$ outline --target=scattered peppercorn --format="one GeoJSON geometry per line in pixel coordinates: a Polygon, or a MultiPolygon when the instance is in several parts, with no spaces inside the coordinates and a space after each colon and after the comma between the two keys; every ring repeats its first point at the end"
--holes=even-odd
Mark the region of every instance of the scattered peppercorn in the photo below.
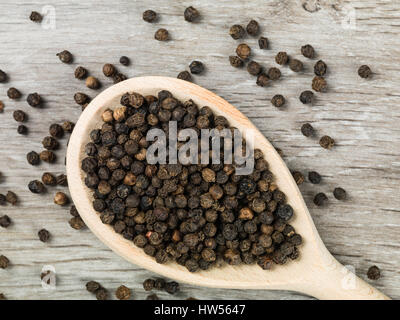
{"type": "Polygon", "coordinates": [[[131,290],[127,287],[123,285],[121,285],[121,286],[117,288],[115,295],[116,295],[117,299],[122,300],[129,300],[131,296],[131,290]]]}
{"type": "Polygon", "coordinates": [[[241,59],[246,60],[250,57],[251,51],[250,47],[246,44],[242,43],[243,44],[239,44],[236,50],[236,53],[241,59]]]}
{"type": "Polygon", "coordinates": [[[32,11],[30,15],[30,17],[29,17],[32,22],[40,23],[42,20],[42,16],[39,12],[35,11],[32,11]]]}
{"type": "Polygon", "coordinates": [[[120,63],[121,64],[125,66],[129,66],[130,62],[130,59],[126,56],[121,56],[119,61],[120,63]]]}
{"type": "Polygon", "coordinates": [[[103,67],[103,74],[107,77],[111,77],[115,74],[116,70],[116,68],[111,64],[105,64],[103,67]]]}
{"type": "Polygon", "coordinates": [[[152,279],[146,279],[143,283],[143,287],[145,291],[150,291],[154,289],[155,281],[152,279]]]}
{"type": "Polygon", "coordinates": [[[372,72],[369,66],[365,65],[362,65],[358,70],[358,75],[362,78],[367,78],[371,77],[372,73],[372,72]]]}
{"type": "Polygon", "coordinates": [[[243,66],[243,61],[237,56],[229,56],[229,60],[231,65],[232,66],[236,68],[239,68],[243,66]]]}
{"type": "Polygon", "coordinates": [[[69,51],[65,50],[64,51],[57,53],[56,56],[58,56],[61,62],[68,64],[73,62],[73,57],[71,53],[69,51]]]}
{"type": "Polygon", "coordinates": [[[74,127],[74,123],[69,121],[65,121],[62,125],[63,130],[66,132],[70,133],[72,132],[74,127]]]}
{"type": "Polygon", "coordinates": [[[59,145],[58,141],[54,138],[50,136],[46,136],[42,141],[42,144],[45,149],[50,150],[54,150],[58,149],[59,145]]]}
{"type": "Polygon", "coordinates": [[[169,37],[169,34],[167,30],[163,28],[161,28],[157,30],[155,34],[155,39],[159,41],[167,41],[169,37]]]}
{"type": "Polygon", "coordinates": [[[198,61],[194,60],[196,61],[192,61],[189,66],[191,74],[199,74],[203,72],[204,70],[204,66],[202,62],[198,61]]]}
{"type": "Polygon", "coordinates": [[[311,104],[313,101],[313,97],[314,95],[312,91],[308,90],[304,91],[303,91],[300,96],[299,99],[303,104],[311,104]]]}
{"type": "Polygon", "coordinates": [[[0,83],[5,83],[7,81],[8,77],[6,73],[4,71],[0,70],[0,83]]]}
{"type": "Polygon", "coordinates": [[[173,295],[174,294],[178,292],[179,292],[180,288],[179,284],[177,282],[173,281],[169,282],[167,282],[165,286],[165,291],[168,293],[173,295]]]}
{"type": "Polygon", "coordinates": [[[275,94],[271,100],[271,102],[275,107],[279,108],[282,107],[285,103],[285,99],[282,95],[278,94],[276,96],[275,94]]]}
{"type": "Polygon", "coordinates": [[[192,81],[190,72],[187,71],[183,71],[179,73],[177,77],[179,79],[187,81],[191,81],[191,79],[192,81]]]}
{"type": "MultiPolygon", "coordinates": [[[[8,228],[11,224],[11,219],[6,215],[2,215],[4,216],[0,216],[0,226],[3,228],[8,228]]],[[[4,196],[2,197],[6,198],[4,196]]],[[[5,198],[4,200],[5,203],[5,198]]],[[[0,204],[2,204],[1,202],[0,204]]]]}
{"type": "Polygon", "coordinates": [[[50,239],[50,233],[49,231],[45,229],[41,229],[38,233],[39,239],[41,242],[48,242],[50,239]]]}
{"type": "Polygon", "coordinates": [[[45,188],[43,184],[39,181],[38,180],[34,180],[30,182],[29,182],[28,186],[29,190],[33,193],[38,194],[45,192],[45,188]]]}
{"type": "Polygon", "coordinates": [[[85,79],[87,75],[88,72],[87,71],[84,67],[80,66],[79,66],[75,69],[74,74],[75,78],[81,80],[85,79]]]}
{"type": "Polygon", "coordinates": [[[254,61],[250,61],[247,66],[247,70],[251,75],[256,76],[261,73],[262,69],[261,65],[258,63],[254,61]]]}
{"type": "Polygon", "coordinates": [[[339,187],[338,187],[334,189],[333,193],[334,197],[338,200],[346,200],[347,195],[345,190],[343,188],[339,187]]]}
{"type": "Polygon", "coordinates": [[[52,151],[48,150],[44,150],[39,154],[40,160],[41,160],[48,163],[52,163],[56,160],[56,156],[55,155],[52,151]]]}
{"type": "Polygon", "coordinates": [[[230,27],[229,33],[234,40],[242,39],[245,33],[245,29],[240,25],[237,25],[237,24],[230,27]]]}
{"type": "Polygon", "coordinates": [[[301,130],[302,134],[307,137],[310,137],[315,135],[315,131],[313,127],[310,123],[306,123],[302,125],[301,130]]]}
{"type": "Polygon", "coordinates": [[[18,199],[17,195],[13,192],[12,191],[8,191],[6,195],[6,201],[12,205],[13,205],[13,206],[17,204],[18,200],[18,199]]]}
{"type": "Polygon", "coordinates": [[[295,59],[290,59],[289,63],[289,67],[292,71],[297,72],[298,72],[302,71],[303,67],[303,63],[299,60],[295,59]]]}
{"type": "Polygon", "coordinates": [[[317,92],[325,92],[327,89],[327,84],[326,80],[322,77],[318,76],[315,76],[312,81],[312,89],[316,91],[317,92]]]}
{"type": "Polygon", "coordinates": [[[19,90],[13,87],[12,87],[7,90],[7,96],[11,99],[15,100],[20,98],[21,96],[21,94],[19,90]]]}
{"type": "Polygon", "coordinates": [[[319,142],[320,146],[326,149],[330,149],[334,146],[335,142],[331,137],[325,135],[325,136],[322,137],[319,142]]]}
{"type": "Polygon", "coordinates": [[[74,94],[74,99],[77,104],[82,105],[83,105],[89,101],[90,99],[86,94],[81,92],[78,92],[74,94]]]}
{"type": "Polygon", "coordinates": [[[108,298],[108,291],[106,289],[102,288],[101,288],[96,291],[96,299],[99,300],[107,300],[108,298]]]}
{"type": "Polygon", "coordinates": [[[42,181],[44,185],[56,186],[55,185],[57,184],[56,177],[52,174],[48,172],[44,172],[42,176],[42,181]]]}
{"type": "Polygon", "coordinates": [[[55,204],[63,206],[63,205],[67,204],[69,200],[67,196],[62,192],[57,192],[54,197],[54,202],[55,204]]]}
{"type": "Polygon", "coordinates": [[[311,59],[313,59],[315,54],[314,48],[310,45],[308,44],[301,47],[301,52],[304,57],[311,59]]]}
{"type": "Polygon", "coordinates": [[[278,52],[278,53],[275,58],[276,63],[280,65],[286,65],[289,60],[288,56],[286,52],[278,52]]]}
{"type": "Polygon", "coordinates": [[[69,220],[69,224],[71,227],[72,228],[76,230],[80,230],[84,228],[85,226],[85,224],[81,217],[74,217],[69,220]]]}
{"type": "Polygon", "coordinates": [[[52,124],[51,126],[50,124],[49,131],[50,135],[55,138],[62,138],[64,134],[64,131],[61,125],[57,124],[52,124]]]}
{"type": "Polygon", "coordinates": [[[151,10],[146,10],[145,12],[144,10],[142,17],[144,21],[151,23],[156,21],[157,17],[157,15],[155,11],[151,10]]]}
{"type": "Polygon", "coordinates": [[[325,75],[327,71],[327,65],[321,60],[318,60],[314,66],[314,71],[315,75],[320,76],[322,76],[321,77],[325,75]]]}
{"type": "Polygon", "coordinates": [[[268,70],[268,74],[267,74],[270,80],[278,80],[281,76],[281,72],[278,68],[272,67],[268,70]]]}
{"type": "Polygon", "coordinates": [[[9,267],[10,262],[8,258],[3,255],[0,255],[0,267],[1,269],[5,269],[9,267]]]}
{"type": "Polygon", "coordinates": [[[302,184],[303,183],[305,179],[303,174],[302,173],[298,171],[293,171],[295,172],[292,172],[293,177],[297,184],[298,185],[302,184]]]}
{"type": "Polygon", "coordinates": [[[316,194],[313,201],[315,205],[319,206],[323,206],[328,199],[326,195],[323,193],[319,193],[317,194],[316,194]]]}
{"type": "Polygon", "coordinates": [[[88,292],[93,293],[94,293],[101,288],[103,287],[97,282],[95,281],[90,281],[86,283],[86,288],[88,292]]]}
{"type": "Polygon", "coordinates": [[[32,151],[28,153],[26,157],[27,157],[27,162],[31,165],[38,165],[40,162],[40,158],[38,154],[34,151],[32,151]]]}
{"type": "Polygon", "coordinates": [[[258,41],[259,47],[261,49],[268,49],[269,45],[268,40],[268,38],[264,37],[260,37],[258,41]]]}
{"type": "Polygon", "coordinates": [[[381,273],[379,268],[378,267],[374,265],[369,268],[367,272],[367,277],[372,280],[377,280],[381,277],[381,273]]]}
{"type": "Polygon", "coordinates": [[[259,86],[264,87],[267,85],[268,85],[270,79],[269,78],[266,74],[262,72],[262,73],[259,74],[257,78],[256,84],[259,86]]]}
{"type": "Polygon", "coordinates": [[[25,135],[28,133],[28,129],[24,124],[23,126],[22,124],[18,126],[17,130],[18,134],[25,135]]]}
{"type": "Polygon", "coordinates": [[[27,118],[27,116],[25,112],[21,110],[17,110],[13,112],[13,117],[15,121],[20,122],[25,122],[27,118]]]}
{"type": "Polygon", "coordinates": [[[198,10],[191,6],[190,6],[186,8],[184,12],[184,17],[186,21],[191,22],[192,22],[198,19],[200,15],[200,12],[199,14],[198,10]]]}
{"type": "Polygon", "coordinates": [[[38,107],[41,103],[42,101],[41,96],[37,93],[32,93],[27,96],[27,102],[30,106],[34,107],[38,107]]]}
{"type": "Polygon", "coordinates": [[[101,88],[100,87],[100,83],[97,78],[93,77],[94,76],[90,76],[86,78],[85,83],[88,88],[96,90],[95,89],[101,88]]]}
{"type": "Polygon", "coordinates": [[[257,35],[259,32],[259,25],[257,21],[253,20],[251,20],[246,27],[246,30],[249,35],[253,36],[257,36],[257,35]]]}
{"type": "Polygon", "coordinates": [[[322,179],[319,173],[315,172],[316,171],[311,171],[310,173],[309,171],[308,177],[309,181],[313,184],[318,184],[320,183],[322,179]]]}

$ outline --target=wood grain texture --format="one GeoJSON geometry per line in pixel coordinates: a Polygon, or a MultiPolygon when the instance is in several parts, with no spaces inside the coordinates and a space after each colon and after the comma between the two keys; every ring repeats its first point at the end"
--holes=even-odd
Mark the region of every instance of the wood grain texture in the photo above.
{"type": "MultiPolygon", "coordinates": [[[[0,7],[3,17],[0,22],[0,68],[10,75],[9,83],[0,85],[0,98],[5,104],[5,112],[0,114],[1,168],[0,194],[13,189],[18,195],[21,203],[15,207],[0,207],[0,213],[9,215],[15,223],[9,228],[0,230],[0,253],[7,256],[12,264],[8,270],[0,270],[0,292],[13,299],[93,299],[84,289],[85,281],[95,279],[112,291],[123,283],[133,289],[135,298],[140,299],[147,296],[141,286],[142,279],[155,275],[130,264],[110,251],[88,231],[75,231],[68,226],[68,208],[61,208],[51,204],[56,187],[43,196],[31,195],[26,186],[29,181],[40,177],[43,172],[64,172],[65,145],[59,152],[57,164],[32,168],[26,163],[25,154],[32,150],[41,151],[41,139],[46,135],[50,124],[67,120],[76,121],[81,112],[72,99],[75,91],[83,91],[93,96],[98,93],[85,88],[83,83],[73,78],[73,70],[78,64],[86,67],[107,87],[111,82],[100,74],[103,63],[116,63],[122,54],[133,59],[130,67],[117,66],[130,77],[149,75],[175,76],[194,59],[203,61],[207,68],[205,74],[193,77],[196,83],[215,92],[240,109],[275,146],[282,149],[289,168],[302,171],[316,170],[323,175],[323,183],[318,186],[305,183],[300,187],[320,235],[330,251],[341,263],[353,266],[360,277],[366,279],[366,269],[375,263],[382,269],[382,278],[372,284],[392,298],[400,298],[399,250],[400,204],[399,196],[400,170],[400,104],[398,62],[400,58],[399,15],[400,4],[394,1],[255,1],[244,3],[240,1],[113,1],[71,1],[59,3],[1,0],[0,7]],[[307,71],[296,75],[284,67],[282,80],[267,88],[256,87],[255,80],[246,71],[232,69],[227,59],[239,42],[231,39],[227,33],[230,25],[237,23],[245,24],[253,17],[262,25],[262,34],[270,39],[270,50],[258,50],[256,38],[244,39],[254,50],[254,59],[266,67],[274,65],[273,58],[278,51],[285,51],[305,62],[307,71]],[[299,54],[300,45],[311,43],[329,67],[329,93],[320,94],[312,107],[302,105],[297,99],[300,92],[310,87],[313,63],[299,54]],[[56,30],[46,30],[28,20],[30,12],[52,4],[56,11],[56,30]],[[307,139],[300,134],[299,129],[305,121],[312,122],[319,135],[330,134],[337,142],[336,148],[330,151],[319,148],[317,139],[307,139]],[[40,271],[45,264],[55,265],[58,281],[56,291],[45,291],[40,284],[40,271]],[[29,136],[17,136],[12,113],[17,108],[29,113],[29,136]],[[183,9],[192,4],[203,14],[200,23],[189,24],[182,19],[183,9]],[[47,101],[43,109],[32,109],[25,101],[27,93],[40,92],[47,101]],[[148,24],[141,20],[141,13],[151,7],[161,14],[158,24],[148,24]],[[62,65],[54,54],[64,49],[70,50],[76,58],[73,65],[62,65]],[[327,192],[330,205],[317,209],[312,203],[313,194],[320,191],[327,192]],[[286,96],[288,103],[284,110],[276,110],[269,101],[276,92],[286,96]],[[357,71],[360,64],[369,64],[374,72],[373,79],[366,81],[358,78],[357,71]],[[172,39],[165,44],[152,39],[158,27],[168,28],[172,39]],[[343,203],[335,200],[331,193],[334,187],[340,185],[348,191],[349,199],[343,203]],[[5,97],[9,86],[18,87],[25,94],[20,101],[14,102],[5,97]],[[46,227],[53,235],[51,242],[45,245],[37,240],[37,230],[46,227]],[[342,23],[345,18],[355,16],[354,29],[342,23]]],[[[178,299],[193,296],[202,299],[303,299],[308,297],[290,292],[210,289],[184,285],[178,299]]]]}

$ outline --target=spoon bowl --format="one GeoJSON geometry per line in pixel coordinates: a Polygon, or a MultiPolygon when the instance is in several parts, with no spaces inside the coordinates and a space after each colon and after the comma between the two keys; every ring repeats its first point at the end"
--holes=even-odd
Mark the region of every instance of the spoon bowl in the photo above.
{"type": "Polygon", "coordinates": [[[98,238],[116,253],[132,263],[164,276],[183,282],[205,287],[236,289],[256,289],[291,290],[307,294],[320,299],[389,299],[385,295],[354,275],[338,262],[328,251],[321,240],[299,190],[289,170],[275,149],[245,115],[219,96],[193,83],[173,78],[149,76],[134,78],[116,84],[102,92],[89,104],[80,117],[70,138],[67,153],[67,173],[72,199],[85,223],[98,238]],[[102,122],[101,115],[108,108],[113,109],[120,105],[120,98],[124,93],[134,91],[145,95],[155,95],[161,90],[168,90],[180,101],[191,99],[199,106],[209,106],[215,114],[225,116],[232,126],[238,128],[242,133],[253,129],[254,137],[254,147],[262,150],[273,174],[277,185],[285,193],[288,203],[294,208],[294,216],[290,223],[303,238],[303,244],[299,247],[300,253],[299,259],[283,265],[275,266],[270,270],[263,270],[257,265],[247,265],[214,267],[209,270],[191,273],[184,267],[174,262],[159,264],[131,242],[125,239],[108,225],[102,223],[92,206],[93,197],[92,192],[84,183],[84,174],[80,167],[82,159],[85,157],[84,148],[89,141],[89,134],[92,129],[99,128],[102,122]]]}

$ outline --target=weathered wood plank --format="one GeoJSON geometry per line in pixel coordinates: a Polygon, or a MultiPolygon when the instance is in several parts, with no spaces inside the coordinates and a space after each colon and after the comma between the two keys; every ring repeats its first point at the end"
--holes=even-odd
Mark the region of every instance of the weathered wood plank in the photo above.
{"type": "MultiPolygon", "coordinates": [[[[135,291],[134,297],[140,299],[146,297],[140,281],[153,275],[124,261],[99,242],[88,230],[79,232],[68,227],[69,211],[51,204],[54,190],[43,196],[34,196],[27,189],[26,184],[46,171],[60,173],[64,171],[63,161],[65,148],[58,152],[58,164],[32,168],[26,163],[25,156],[28,151],[41,149],[41,141],[51,123],[78,119],[80,111],[73,101],[73,93],[79,90],[94,96],[97,92],[91,91],[73,77],[73,70],[79,64],[85,66],[107,86],[111,83],[101,75],[101,66],[107,62],[116,63],[122,54],[133,59],[130,67],[118,66],[127,76],[154,75],[175,76],[194,59],[202,60],[208,68],[205,74],[195,77],[195,82],[218,93],[248,115],[275,146],[282,149],[289,167],[306,173],[313,169],[323,174],[323,183],[318,187],[305,182],[301,188],[322,238],[330,250],[342,263],[353,266],[363,279],[370,264],[377,264],[383,270],[383,278],[373,284],[393,298],[400,298],[399,250],[400,206],[400,148],[399,69],[397,65],[400,58],[399,15],[400,4],[394,1],[260,1],[153,1],[87,1],[83,4],[77,0],[54,4],[56,29],[45,30],[27,19],[32,10],[41,10],[49,2],[36,0],[20,3],[10,0],[3,0],[0,5],[3,18],[0,22],[0,68],[10,74],[10,83],[0,85],[0,98],[6,105],[5,112],[0,115],[0,170],[4,175],[0,184],[0,193],[13,189],[21,199],[17,207],[0,207],[0,214],[8,214],[15,223],[8,230],[0,229],[0,253],[8,256],[13,265],[7,270],[0,270],[0,290],[11,299],[92,299],[83,287],[87,280],[95,279],[111,290],[124,283],[135,291]],[[236,70],[229,66],[228,57],[239,43],[228,36],[228,27],[235,23],[246,24],[251,17],[257,19],[262,26],[262,33],[270,39],[271,50],[258,50],[256,38],[245,38],[254,50],[254,59],[267,67],[274,65],[273,58],[278,51],[285,51],[305,62],[306,72],[296,75],[287,68],[282,68],[283,79],[267,88],[256,87],[254,79],[243,70],[236,70]],[[317,95],[317,102],[311,107],[302,105],[297,99],[301,91],[310,87],[313,62],[300,56],[300,45],[311,43],[329,67],[329,93],[317,95]],[[307,139],[300,134],[299,127],[306,121],[312,122],[320,135],[329,134],[337,140],[337,147],[330,151],[321,150],[316,139],[307,139]],[[59,279],[56,292],[44,291],[40,285],[40,270],[46,263],[55,266],[59,279]],[[25,137],[16,135],[17,124],[12,120],[12,112],[18,108],[28,112],[30,134],[25,137]],[[190,4],[196,7],[203,13],[200,23],[188,24],[182,19],[183,9],[190,4]],[[25,104],[26,94],[37,91],[46,99],[45,109],[34,109],[25,104]],[[147,8],[154,8],[162,17],[156,25],[142,22],[141,14],[147,8]],[[328,192],[330,204],[325,208],[316,208],[312,203],[313,194],[320,191],[328,192]],[[54,55],[64,49],[70,50],[76,58],[73,65],[62,65],[54,55]],[[153,40],[154,33],[159,26],[170,30],[172,40],[164,44],[153,40]],[[277,110],[268,102],[275,93],[284,94],[288,101],[286,109],[277,110]],[[376,74],[367,82],[357,76],[357,67],[368,63],[376,74]],[[348,191],[350,199],[345,202],[337,202],[330,193],[338,184],[348,191]],[[14,102],[5,97],[8,86],[16,86],[25,94],[21,101],[14,102]],[[39,243],[36,233],[43,226],[54,235],[50,244],[39,243]]],[[[183,285],[182,294],[176,298],[191,296],[204,299],[304,299],[304,296],[286,292],[212,290],[183,285]]]]}

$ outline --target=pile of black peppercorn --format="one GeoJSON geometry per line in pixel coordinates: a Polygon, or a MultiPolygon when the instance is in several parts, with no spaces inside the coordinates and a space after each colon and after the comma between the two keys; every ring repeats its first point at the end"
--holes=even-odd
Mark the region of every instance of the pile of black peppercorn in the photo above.
{"type": "Polygon", "coordinates": [[[257,263],[264,269],[270,269],[273,264],[282,264],[299,256],[298,246],[303,242],[301,237],[288,222],[293,217],[293,209],[286,201],[285,195],[277,187],[261,151],[256,149],[254,153],[255,167],[251,176],[235,175],[235,166],[228,164],[191,165],[171,164],[154,165],[146,163],[146,150],[150,144],[145,140],[148,129],[158,128],[167,131],[169,121],[177,121],[178,129],[191,128],[200,134],[200,129],[215,128],[231,128],[226,118],[214,115],[209,107],[198,108],[192,99],[183,103],[173,97],[170,92],[163,90],[156,96],[146,96],[133,92],[124,94],[121,98],[121,105],[114,110],[108,109],[102,114],[103,125],[90,133],[90,141],[85,148],[86,156],[82,161],[82,170],[86,173],[85,185],[93,191],[93,207],[99,214],[102,222],[110,225],[125,238],[131,240],[159,263],[165,263],[172,259],[192,272],[212,267],[222,260],[232,265],[257,263]]]}

